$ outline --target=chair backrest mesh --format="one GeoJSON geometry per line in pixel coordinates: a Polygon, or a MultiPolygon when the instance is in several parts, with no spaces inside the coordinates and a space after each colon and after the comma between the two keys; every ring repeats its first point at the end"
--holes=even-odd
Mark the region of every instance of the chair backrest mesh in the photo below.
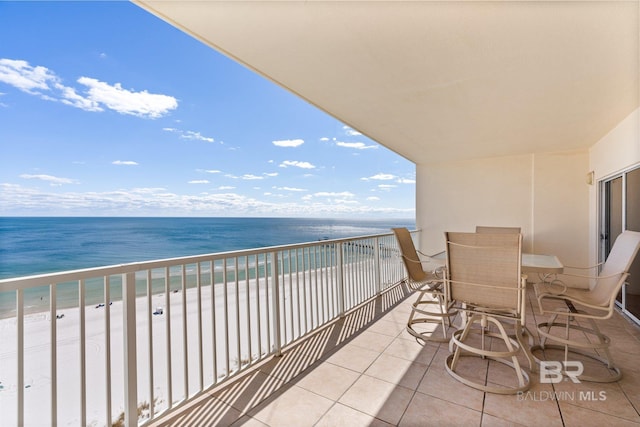
{"type": "Polygon", "coordinates": [[[449,291],[452,299],[476,306],[491,308],[514,310],[520,310],[521,294],[521,246],[522,238],[521,234],[507,233],[492,234],[449,232],[445,233],[447,252],[447,274],[449,281],[449,291]]]}
{"type": "Polygon", "coordinates": [[[410,233],[407,228],[392,228],[398,242],[401,252],[403,261],[410,279],[416,282],[420,282],[427,279],[427,274],[422,267],[410,233]]]}
{"type": "Polygon", "coordinates": [[[618,236],[598,276],[598,280],[591,284],[591,297],[599,304],[608,304],[613,297],[617,294],[621,285],[620,281],[623,275],[628,272],[640,248],[640,232],[626,230],[618,236]]]}

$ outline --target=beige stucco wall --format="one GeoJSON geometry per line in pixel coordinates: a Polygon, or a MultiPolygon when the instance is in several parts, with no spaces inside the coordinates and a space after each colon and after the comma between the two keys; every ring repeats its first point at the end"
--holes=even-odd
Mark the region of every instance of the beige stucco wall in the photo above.
{"type": "Polygon", "coordinates": [[[590,186],[586,179],[589,171],[588,150],[581,151],[535,154],[534,159],[534,188],[532,194],[533,223],[534,253],[545,253],[556,254],[565,265],[582,266],[589,265],[589,215],[588,211],[590,186]]]}
{"type": "Polygon", "coordinates": [[[416,218],[417,228],[422,230],[420,245],[427,254],[444,250],[443,231],[473,231],[476,225],[499,226],[521,226],[524,233],[529,234],[531,223],[531,196],[532,182],[531,178],[532,162],[531,156],[520,156],[516,157],[501,158],[423,165],[416,165],[417,179],[416,218]]]}
{"type": "Polygon", "coordinates": [[[611,175],[619,172],[640,162],[640,140],[639,136],[640,120],[640,110],[636,109],[590,149],[590,160],[591,170],[594,171],[596,180],[600,180],[611,175]]]}
{"type": "Polygon", "coordinates": [[[476,225],[520,226],[524,235],[523,251],[556,254],[566,263],[583,265],[588,261],[589,187],[585,181],[589,166],[589,153],[585,150],[579,152],[524,155],[425,165],[417,165],[417,182],[416,219],[417,227],[422,230],[421,249],[428,254],[444,250],[443,232],[448,230],[473,231],[476,225]]]}
{"type": "Polygon", "coordinates": [[[520,226],[525,236],[524,251],[555,254],[567,265],[592,265],[597,263],[599,238],[598,181],[640,163],[640,113],[637,109],[614,128],[590,149],[581,151],[533,154],[455,162],[417,165],[416,226],[422,230],[420,246],[425,253],[435,253],[444,250],[443,232],[448,230],[473,231],[476,225],[520,226]],[[587,184],[587,174],[594,171],[594,184],[587,184]]]}

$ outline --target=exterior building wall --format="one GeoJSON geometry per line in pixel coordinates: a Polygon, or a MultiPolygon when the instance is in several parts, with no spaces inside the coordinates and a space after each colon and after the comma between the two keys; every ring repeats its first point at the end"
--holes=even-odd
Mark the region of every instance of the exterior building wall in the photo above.
{"type": "Polygon", "coordinates": [[[554,254],[567,264],[585,265],[588,259],[589,185],[584,181],[589,170],[588,151],[579,152],[534,154],[435,164],[417,165],[416,225],[422,230],[421,249],[426,253],[435,253],[444,250],[443,231],[473,231],[476,225],[505,226],[520,226],[524,235],[523,251],[554,254]]]}
{"type": "Polygon", "coordinates": [[[454,162],[421,164],[416,166],[417,177],[416,196],[416,225],[422,232],[420,247],[423,252],[432,254],[444,250],[443,231],[473,231],[476,225],[521,226],[524,236],[524,251],[555,254],[567,265],[592,265],[598,262],[599,226],[598,181],[640,163],[640,112],[636,110],[588,150],[566,152],[542,153],[454,162]],[[588,180],[593,170],[593,182],[588,180]]]}
{"type": "MultiPolygon", "coordinates": [[[[524,156],[495,158],[457,162],[437,163],[416,166],[416,226],[422,230],[420,246],[425,253],[434,253],[444,250],[444,231],[474,231],[476,225],[497,226],[520,226],[526,237],[531,235],[532,217],[531,203],[532,179],[532,156],[524,156]]],[[[530,245],[530,239],[526,239],[525,246],[530,245]]]]}

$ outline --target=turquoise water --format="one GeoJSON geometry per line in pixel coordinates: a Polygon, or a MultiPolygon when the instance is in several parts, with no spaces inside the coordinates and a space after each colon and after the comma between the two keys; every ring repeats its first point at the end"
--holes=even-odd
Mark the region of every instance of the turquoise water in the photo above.
{"type": "MultiPolygon", "coordinates": [[[[310,242],[327,239],[352,237],[390,232],[390,228],[401,226],[413,229],[416,222],[407,219],[365,220],[285,218],[146,218],[4,217],[0,220],[0,279],[142,261],[297,243],[310,242]]],[[[49,291],[46,287],[27,290],[25,294],[25,308],[29,311],[40,311],[48,306],[49,291]]],[[[57,302],[60,307],[77,305],[78,297],[77,283],[57,286],[57,302]]],[[[15,292],[0,292],[0,318],[12,315],[15,308],[15,292]]],[[[97,304],[103,300],[101,283],[87,284],[87,304],[97,304]]],[[[110,288],[113,301],[121,298],[119,278],[114,278],[110,288]]],[[[176,289],[180,285],[176,279],[176,289]]]]}
{"type": "Polygon", "coordinates": [[[415,227],[413,220],[362,220],[283,218],[127,218],[23,217],[18,218],[4,217],[0,219],[0,279],[45,273],[141,261],[296,243],[390,232],[390,228],[398,226],[415,227]]]}

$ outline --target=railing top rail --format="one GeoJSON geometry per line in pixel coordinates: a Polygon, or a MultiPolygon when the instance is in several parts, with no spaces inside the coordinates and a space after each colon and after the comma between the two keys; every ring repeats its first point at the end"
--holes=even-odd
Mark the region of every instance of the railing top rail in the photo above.
{"type": "Polygon", "coordinates": [[[193,264],[201,262],[221,260],[221,259],[256,255],[285,250],[290,250],[329,244],[344,243],[371,238],[393,236],[392,232],[386,233],[357,236],[347,238],[331,239],[300,243],[230,251],[146,261],[128,263],[57,272],[3,279],[0,280],[0,292],[10,291],[73,281],[98,277],[129,273],[173,266],[193,264]]]}

